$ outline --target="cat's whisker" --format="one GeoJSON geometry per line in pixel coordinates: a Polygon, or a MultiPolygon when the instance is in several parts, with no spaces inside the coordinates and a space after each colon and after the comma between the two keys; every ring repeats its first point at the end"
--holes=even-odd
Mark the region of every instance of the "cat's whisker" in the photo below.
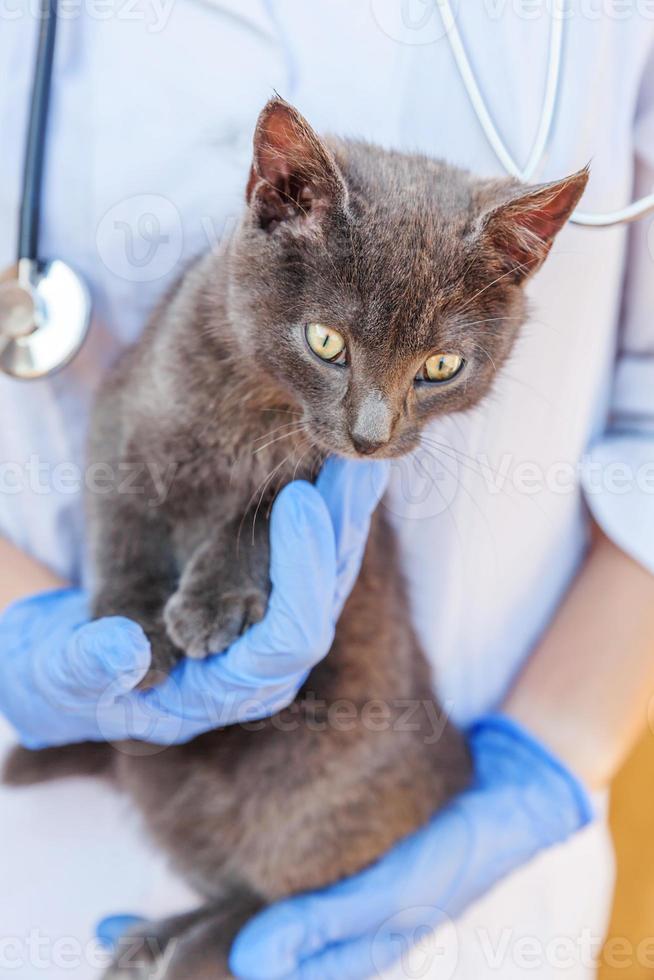
{"type": "MultiPolygon", "coordinates": [[[[486,482],[485,476],[482,470],[481,465],[472,460],[474,465],[468,463],[458,455],[458,451],[437,443],[433,443],[423,437],[421,444],[426,451],[432,450],[443,456],[450,459],[465,470],[472,472],[475,476],[486,482]]],[[[502,475],[489,466],[487,470],[495,477],[498,482],[502,480],[502,475]]],[[[498,485],[499,491],[505,494],[509,499],[513,500],[513,498],[504,485],[498,485]]]]}
{"type": "Polygon", "coordinates": [[[294,468],[292,476],[292,480],[295,480],[301,464],[310,451],[315,451],[313,446],[309,446],[300,456],[297,461],[294,468]]]}
{"type": "MultiPolygon", "coordinates": [[[[262,488],[264,493],[267,484],[281,464],[278,464],[268,472],[257,486],[249,498],[243,511],[243,515],[241,519],[237,530],[236,551],[238,556],[240,549],[240,542],[243,526],[246,518],[255,499],[262,488]]],[[[281,461],[282,465],[292,454],[289,454],[290,455],[286,457],[281,461]]]]}
{"type": "Polygon", "coordinates": [[[529,268],[528,263],[519,263],[477,291],[459,311],[459,313],[463,313],[467,309],[485,292],[490,288],[508,276],[515,274],[517,272],[529,268]]]}
{"type": "Polygon", "coordinates": [[[258,502],[253,516],[251,542],[254,546],[255,536],[255,532],[257,517],[267,488],[271,481],[284,464],[293,456],[292,452],[285,457],[275,466],[266,479],[262,487],[258,502]]]}
{"type": "MultiPolygon", "coordinates": [[[[315,447],[309,446],[300,456],[295,465],[292,476],[292,481],[296,479],[298,470],[302,462],[309,453],[316,453],[315,447]]],[[[271,513],[274,502],[272,498],[266,512],[266,518],[269,520],[271,513]]]]}
{"type": "Polygon", "coordinates": [[[255,437],[252,442],[253,445],[272,436],[276,433],[281,431],[298,425],[300,420],[292,420],[292,421],[281,424],[255,437]]]}
{"type": "MultiPolygon", "coordinates": [[[[477,475],[483,478],[484,475],[480,461],[458,449],[452,446],[441,443],[428,436],[423,434],[420,441],[430,445],[436,450],[447,454],[465,468],[469,469],[477,475]]],[[[485,468],[497,479],[501,479],[502,474],[489,465],[484,464],[485,468]]]]}
{"type": "Polygon", "coordinates": [[[495,322],[512,321],[521,321],[526,318],[522,316],[500,316],[496,317],[492,317],[481,319],[474,321],[463,321],[460,326],[466,328],[495,322]]]}
{"type": "MultiPolygon", "coordinates": [[[[521,500],[522,496],[516,491],[512,492],[514,488],[505,485],[507,481],[507,475],[501,473],[492,467],[486,462],[482,465],[479,461],[457,449],[451,446],[447,446],[423,435],[421,440],[433,446],[435,450],[447,455],[464,468],[469,470],[486,483],[486,477],[483,469],[487,470],[495,478],[498,491],[506,495],[508,499],[515,503],[517,500],[521,500]],[[469,459],[470,463],[464,462],[469,459]]],[[[529,495],[527,499],[533,503],[542,514],[546,516],[546,511],[533,496],[529,495]]]]}
{"type": "Polygon", "coordinates": [[[266,449],[271,445],[278,442],[300,434],[301,432],[306,431],[307,426],[303,425],[299,428],[295,429],[291,431],[278,436],[271,440],[267,443],[253,451],[252,455],[255,455],[266,449]]]}
{"type": "Polygon", "coordinates": [[[253,441],[256,442],[283,428],[287,428],[292,425],[289,431],[285,432],[278,436],[276,436],[254,450],[253,455],[257,454],[275,443],[307,429],[307,424],[304,422],[298,422],[296,421],[279,427],[253,441]]]}
{"type": "Polygon", "coordinates": [[[522,386],[528,391],[538,397],[541,398],[550,409],[554,410],[555,406],[553,401],[542,391],[522,379],[510,374],[503,370],[500,375],[498,380],[500,383],[504,379],[522,386]]]}
{"type": "Polygon", "coordinates": [[[318,473],[324,462],[326,457],[318,449],[314,449],[314,457],[315,457],[310,465],[310,476],[314,482],[317,477],[318,473]]]}
{"type": "Polygon", "coordinates": [[[489,533],[489,536],[494,543],[491,525],[488,517],[479,503],[465,484],[463,480],[443,462],[443,459],[436,456],[433,449],[426,445],[421,447],[437,462],[442,466],[446,473],[455,480],[458,488],[464,492],[481,517],[489,533]]]}
{"type": "Polygon", "coordinates": [[[299,417],[304,414],[300,411],[288,409],[265,407],[261,407],[259,411],[262,413],[291,415],[299,417]]]}
{"type": "Polygon", "coordinates": [[[496,364],[490,353],[480,344],[475,342],[469,342],[473,349],[480,351],[489,361],[495,372],[497,373],[498,369],[496,364]]]}
{"type": "MultiPolygon", "coordinates": [[[[434,478],[424,466],[417,459],[416,461],[431,484],[432,488],[436,491],[443,503],[443,507],[449,518],[452,524],[460,546],[462,549],[462,537],[457,523],[450,506],[443,492],[434,478]]],[[[425,450],[432,458],[436,458],[427,450],[425,450]]]]}

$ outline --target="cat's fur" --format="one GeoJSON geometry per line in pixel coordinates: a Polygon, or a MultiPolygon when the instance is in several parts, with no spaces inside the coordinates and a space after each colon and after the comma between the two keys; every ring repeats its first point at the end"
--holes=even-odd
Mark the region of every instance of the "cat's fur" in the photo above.
{"type": "MultiPolygon", "coordinates": [[[[356,142],[319,139],[295,109],[275,98],[260,115],[243,221],[227,247],[200,258],[156,311],[138,344],[123,356],[103,387],[94,417],[91,459],[111,464],[139,463],[141,492],[93,496],[89,504],[97,580],[94,613],[128,615],[143,625],[152,640],[154,670],[167,672],[183,651],[197,657],[222,648],[264,612],[268,594],[268,511],[276,492],[293,477],[313,478],[325,455],[392,457],[413,449],[427,420],[478,404],[509,354],[526,309],[522,284],[541,263],[584,189],[587,172],[532,190],[510,180],[484,181],[441,163],[356,142]],[[306,345],[303,324],[316,321],[334,326],[348,338],[347,367],[322,364],[306,345]],[[458,351],[467,361],[460,377],[445,385],[413,384],[417,371],[433,351],[458,351]],[[162,503],[148,476],[173,469],[172,484],[162,503]]],[[[361,869],[422,823],[470,778],[465,742],[451,724],[433,745],[434,702],[430,673],[411,625],[393,537],[381,507],[375,514],[359,579],[341,616],[332,648],[288,710],[253,727],[232,726],[151,755],[114,751],[109,764],[120,786],[133,796],[153,837],[206,900],[201,911],[139,930],[151,943],[139,948],[143,972],[116,964],[111,976],[147,976],[150,950],[176,940],[163,974],[169,980],[227,977],[227,952],[236,930],[256,909],[287,894],[320,887],[361,869]],[[324,725],[327,708],[342,698],[357,708],[377,699],[388,704],[393,722],[382,731],[358,722],[352,727],[324,725]],[[411,725],[400,723],[408,701],[416,706],[411,725]]],[[[15,756],[9,775],[16,782],[34,778],[38,767],[15,756]]],[[[98,769],[97,747],[86,764],[73,748],[70,765],[98,769]]]]}

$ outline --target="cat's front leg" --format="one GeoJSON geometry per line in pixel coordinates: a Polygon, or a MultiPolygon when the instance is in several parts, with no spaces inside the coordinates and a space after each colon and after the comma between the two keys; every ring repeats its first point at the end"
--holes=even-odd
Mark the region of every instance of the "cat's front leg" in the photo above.
{"type": "Polygon", "coordinates": [[[265,613],[270,589],[269,573],[268,523],[260,518],[253,531],[247,521],[217,530],[195,549],[183,570],[178,587],[165,606],[164,619],[170,640],[191,658],[202,658],[225,649],[250,626],[259,621],[265,613]]]}
{"type": "Polygon", "coordinates": [[[262,900],[246,889],[232,886],[223,898],[193,912],[175,916],[156,922],[140,922],[119,939],[116,945],[112,964],[103,976],[104,980],[220,980],[233,976],[228,967],[229,950],[238,931],[264,904],[262,900]]]}
{"type": "Polygon", "coordinates": [[[139,687],[146,688],[161,683],[183,654],[171,640],[163,620],[164,605],[174,589],[177,576],[172,547],[165,523],[156,512],[146,510],[135,498],[116,495],[99,503],[94,500],[90,509],[95,586],[92,603],[93,617],[123,616],[135,621],[143,628],[151,644],[151,667],[139,687]]]}

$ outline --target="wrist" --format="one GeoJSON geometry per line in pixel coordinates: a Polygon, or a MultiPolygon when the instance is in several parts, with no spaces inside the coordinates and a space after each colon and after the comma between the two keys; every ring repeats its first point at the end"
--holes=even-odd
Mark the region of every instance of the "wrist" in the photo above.
{"type": "Polygon", "coordinates": [[[16,636],[25,640],[28,636],[50,628],[50,618],[57,613],[61,601],[70,596],[77,596],[82,595],[81,591],[69,586],[57,585],[52,588],[38,590],[16,598],[0,609],[0,629],[7,627],[13,631],[16,636]]]}
{"type": "Polygon", "coordinates": [[[484,716],[469,729],[468,736],[475,763],[476,779],[482,785],[499,780],[519,790],[519,797],[537,825],[543,847],[562,841],[592,821],[595,813],[587,788],[579,777],[531,730],[509,715],[499,713],[484,716]]]}
{"type": "Polygon", "coordinates": [[[58,588],[62,586],[62,580],[48,568],[29,556],[5,539],[0,538],[0,613],[16,601],[29,596],[35,593],[58,588]]]}
{"type": "Polygon", "coordinates": [[[597,530],[595,543],[551,622],[520,671],[501,709],[527,727],[594,790],[607,786],[646,725],[654,684],[654,659],[651,652],[654,633],[654,577],[597,530]]]}

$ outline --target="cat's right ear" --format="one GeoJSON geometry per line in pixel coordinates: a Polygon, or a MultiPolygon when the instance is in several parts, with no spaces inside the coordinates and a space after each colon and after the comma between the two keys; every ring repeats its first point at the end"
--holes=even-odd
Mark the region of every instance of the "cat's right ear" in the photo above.
{"type": "Polygon", "coordinates": [[[333,155],[299,112],[278,96],[269,101],[260,114],[254,134],[254,153],[246,194],[248,204],[263,229],[271,231],[283,222],[298,221],[309,226],[316,225],[327,212],[337,207],[345,208],[347,198],[347,190],[333,155]]]}
{"type": "Polygon", "coordinates": [[[500,257],[506,268],[505,276],[510,276],[517,283],[521,283],[543,264],[557,235],[571,216],[585,189],[590,174],[587,167],[561,180],[522,190],[507,201],[496,207],[484,218],[483,235],[500,257]]]}

